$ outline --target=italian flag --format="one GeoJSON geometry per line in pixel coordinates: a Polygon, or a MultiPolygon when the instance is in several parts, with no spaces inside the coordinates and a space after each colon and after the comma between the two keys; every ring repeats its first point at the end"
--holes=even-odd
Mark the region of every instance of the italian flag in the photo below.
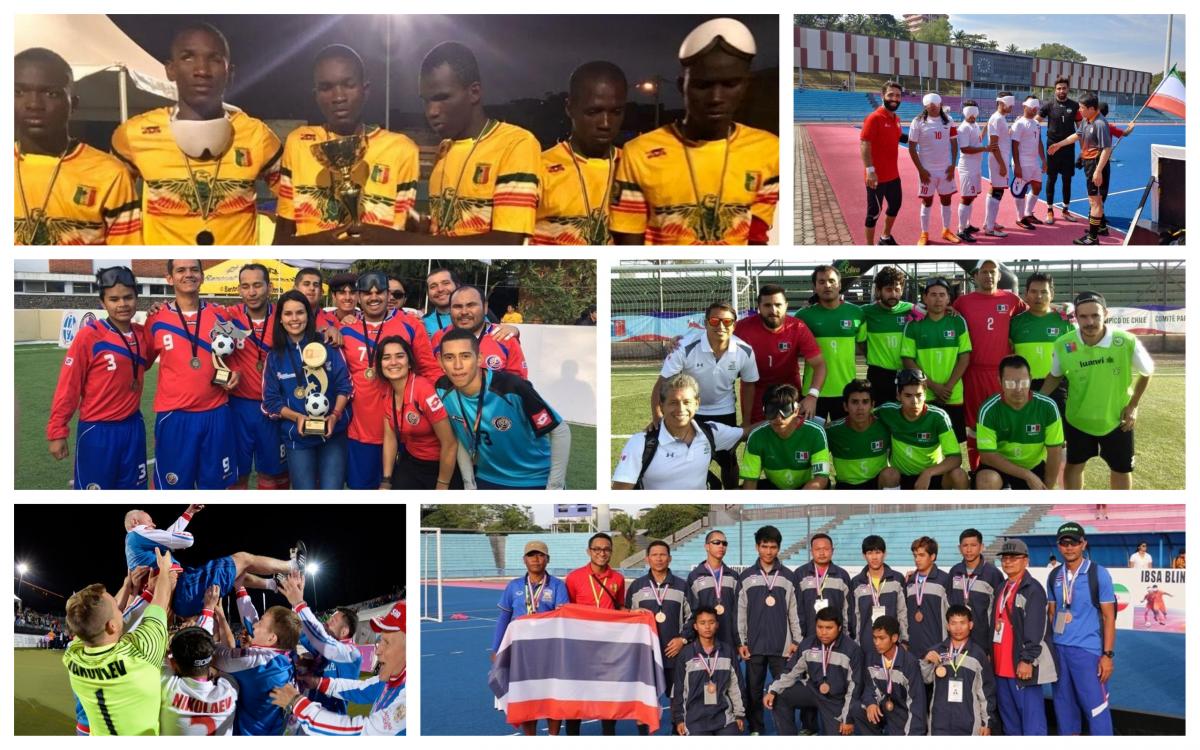
{"type": "Polygon", "coordinates": [[[1185,109],[1185,86],[1173,67],[1147,101],[1145,106],[1175,115],[1186,120],[1185,109]]]}

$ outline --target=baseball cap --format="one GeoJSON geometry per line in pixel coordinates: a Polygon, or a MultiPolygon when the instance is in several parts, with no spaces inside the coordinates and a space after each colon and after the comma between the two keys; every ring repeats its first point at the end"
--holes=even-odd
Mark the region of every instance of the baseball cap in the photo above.
{"type": "Polygon", "coordinates": [[[999,556],[1021,556],[1028,557],[1028,549],[1026,543],[1019,539],[1011,538],[1004,541],[999,552],[999,556]]]}
{"type": "Polygon", "coordinates": [[[987,263],[993,263],[999,271],[1002,264],[998,260],[992,259],[981,259],[976,262],[971,271],[973,273],[977,272],[987,263]]]}
{"type": "Polygon", "coordinates": [[[381,617],[377,616],[370,619],[371,629],[378,633],[387,632],[406,632],[406,602],[402,600],[396,603],[387,615],[381,617]]]}
{"type": "Polygon", "coordinates": [[[1076,295],[1074,302],[1076,308],[1080,305],[1085,303],[1094,302],[1099,304],[1107,310],[1107,304],[1104,295],[1098,292],[1085,290],[1076,295]]]}
{"type": "Polygon", "coordinates": [[[927,293],[933,286],[942,286],[949,293],[951,289],[949,282],[943,277],[937,276],[926,280],[922,288],[922,294],[927,293]]]}
{"type": "Polygon", "coordinates": [[[723,45],[727,51],[748,58],[756,55],[756,45],[754,37],[749,28],[739,21],[729,18],[717,18],[702,23],[689,33],[681,45],[678,55],[680,62],[686,65],[698,57],[707,53],[719,45],[723,45]]]}
{"type": "Polygon", "coordinates": [[[527,556],[532,552],[538,552],[544,555],[548,556],[548,546],[543,542],[534,540],[527,543],[524,548],[523,556],[527,556]]]}
{"type": "Polygon", "coordinates": [[[1081,540],[1085,539],[1085,532],[1081,525],[1075,522],[1068,522],[1061,525],[1058,529],[1056,535],[1056,540],[1060,541],[1064,538],[1071,538],[1077,540],[1081,540]]]}

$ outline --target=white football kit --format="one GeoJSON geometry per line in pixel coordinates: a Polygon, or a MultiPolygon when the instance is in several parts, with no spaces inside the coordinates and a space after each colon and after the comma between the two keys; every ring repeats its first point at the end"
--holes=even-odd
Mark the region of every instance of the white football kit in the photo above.
{"type": "Polygon", "coordinates": [[[238,687],[236,682],[224,674],[212,680],[201,680],[164,674],[160,720],[160,734],[165,735],[200,736],[233,735],[234,717],[237,706],[238,687]]]}
{"type": "Polygon", "coordinates": [[[1039,147],[1041,136],[1041,127],[1035,119],[1028,119],[1023,116],[1015,121],[1011,129],[1012,142],[1017,146],[1016,157],[1020,163],[1023,181],[1027,183],[1042,181],[1042,161],[1039,155],[1039,147]]]}
{"type": "Polygon", "coordinates": [[[935,195],[950,195],[957,191],[954,178],[946,178],[946,171],[952,164],[951,140],[956,136],[956,129],[952,121],[945,121],[940,117],[924,117],[919,115],[910,123],[908,148],[916,148],[923,167],[930,175],[929,182],[920,184],[919,197],[926,198],[935,195]]]}
{"type": "Polygon", "coordinates": [[[964,121],[957,126],[957,138],[959,149],[959,157],[957,165],[959,191],[963,197],[971,197],[979,195],[981,191],[982,169],[982,162],[985,152],[968,154],[964,152],[964,148],[977,148],[983,146],[983,127],[978,123],[972,123],[964,121]]]}
{"type": "Polygon", "coordinates": [[[997,109],[988,120],[987,129],[987,137],[989,144],[991,136],[997,136],[1000,155],[999,161],[994,153],[989,153],[989,174],[993,189],[1001,189],[1007,187],[1011,171],[1008,166],[1011,161],[1011,135],[1009,127],[1004,115],[997,109]],[[1001,164],[1003,164],[1003,175],[1001,175],[1001,164]]]}

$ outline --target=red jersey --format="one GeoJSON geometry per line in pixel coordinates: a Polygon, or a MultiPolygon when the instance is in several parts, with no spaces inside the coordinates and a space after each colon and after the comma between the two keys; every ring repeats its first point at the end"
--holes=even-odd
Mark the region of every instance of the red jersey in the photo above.
{"type": "Polygon", "coordinates": [[[233,396],[258,401],[262,401],[262,380],[267,358],[273,341],[272,316],[275,311],[275,305],[268,304],[264,320],[252,320],[248,310],[244,304],[239,306],[226,308],[226,313],[236,327],[251,334],[243,339],[237,339],[234,354],[225,358],[226,366],[240,374],[238,386],[229,393],[233,396]]]}
{"type": "Polygon", "coordinates": [[[605,609],[621,610],[625,597],[625,583],[624,576],[614,569],[610,568],[603,574],[592,574],[590,563],[569,573],[566,578],[565,582],[570,602],[605,609]]]}
{"type": "Polygon", "coordinates": [[[374,367],[375,348],[378,342],[391,336],[400,336],[412,346],[417,362],[410,364],[416,373],[434,381],[443,374],[434,357],[429,343],[424,335],[421,321],[406,313],[401,312],[374,324],[361,318],[351,324],[342,324],[343,351],[350,374],[355,396],[347,436],[358,442],[381,445],[383,440],[382,415],[385,409],[384,400],[388,391],[378,387],[382,378],[382,373],[373,372],[373,378],[367,379],[366,370],[374,367]]]}
{"type": "Polygon", "coordinates": [[[399,422],[399,441],[407,452],[416,458],[425,461],[436,461],[440,459],[441,444],[433,430],[433,425],[445,421],[448,415],[431,381],[417,374],[410,374],[403,397],[392,398],[394,392],[385,382],[377,386],[383,390],[383,412],[390,429],[395,433],[399,422]]]}
{"type": "Polygon", "coordinates": [[[319,332],[323,331],[330,326],[338,330],[342,325],[339,318],[337,317],[336,310],[329,311],[322,308],[316,314],[314,320],[315,330],[319,332]]]}
{"type": "MultiPolygon", "coordinates": [[[[821,355],[820,349],[811,331],[802,320],[785,314],[780,330],[774,331],[767,329],[759,315],[755,314],[739,321],[734,328],[734,334],[752,347],[760,378],[757,383],[759,397],[771,385],[788,383],[793,385],[803,394],[802,384],[803,360],[821,355]]],[[[753,409],[753,419],[758,422],[763,416],[761,401],[757,399],[753,409]]]]}
{"type": "Polygon", "coordinates": [[[1003,358],[1011,353],[1009,331],[1012,318],[1029,308],[1019,296],[1011,292],[998,290],[990,295],[977,291],[961,296],[954,301],[953,307],[965,320],[971,340],[970,368],[982,367],[996,369],[1003,358]]]}
{"type": "Polygon", "coordinates": [[[168,303],[146,321],[150,339],[151,355],[159,360],[160,371],[153,407],[157,413],[179,410],[195,412],[211,410],[228,403],[228,393],[212,382],[215,372],[211,354],[211,332],[215,325],[229,322],[224,307],[201,301],[199,311],[181,314],[174,302],[168,303]],[[193,358],[199,367],[192,366],[193,358]]]}
{"type": "Polygon", "coordinates": [[[897,162],[900,138],[902,134],[901,125],[898,116],[881,106],[864,119],[859,141],[870,142],[871,158],[879,184],[900,178],[897,162]]]}
{"type": "Polygon", "coordinates": [[[127,418],[140,408],[145,372],[153,361],[148,335],[144,326],[134,323],[129,334],[122,334],[105,320],[91,320],[81,326],[70,346],[61,368],[58,382],[53,398],[47,429],[47,439],[66,439],[69,435],[69,423],[77,408],[81,422],[117,422],[127,418]]]}
{"type": "MultiPolygon", "coordinates": [[[[514,337],[500,343],[490,335],[494,329],[493,323],[486,323],[479,337],[481,366],[493,371],[505,370],[528,381],[528,370],[526,361],[518,338],[514,337]]],[[[453,329],[452,324],[437,332],[432,339],[432,348],[435,356],[440,356],[440,345],[444,336],[453,329]]]]}

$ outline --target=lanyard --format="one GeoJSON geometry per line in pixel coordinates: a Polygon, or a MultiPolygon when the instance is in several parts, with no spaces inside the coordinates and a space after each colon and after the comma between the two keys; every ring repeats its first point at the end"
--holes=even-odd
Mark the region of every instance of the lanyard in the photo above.
{"type": "Polygon", "coordinates": [[[528,572],[525,578],[525,605],[527,614],[532,615],[537,611],[539,604],[541,594],[546,584],[548,575],[544,573],[541,581],[535,591],[530,584],[528,572]]]}
{"type": "Polygon", "coordinates": [[[16,188],[21,200],[25,223],[23,244],[34,244],[38,231],[44,223],[48,222],[46,211],[53,193],[53,189],[59,175],[61,167],[67,155],[76,144],[69,138],[67,144],[57,162],[51,176],[41,208],[31,216],[25,192],[21,172],[21,163],[24,159],[19,153],[16,162],[16,188]]]}
{"type": "Polygon", "coordinates": [[[956,677],[958,671],[965,659],[967,647],[967,642],[964,642],[962,646],[956,651],[953,646],[953,642],[951,642],[948,655],[950,659],[950,665],[956,677]]]}
{"type": "Polygon", "coordinates": [[[658,605],[659,610],[661,611],[664,605],[663,604],[666,593],[669,588],[669,580],[665,579],[661,589],[658,586],[655,582],[652,574],[649,581],[652,589],[652,592],[658,605]]]}
{"type": "Polygon", "coordinates": [[[415,373],[410,372],[407,377],[406,392],[403,401],[403,406],[398,415],[396,405],[396,389],[392,386],[391,403],[393,421],[399,450],[403,450],[402,429],[403,431],[402,423],[400,417],[406,415],[407,409],[412,401],[415,379],[415,373]]]}
{"type": "Polygon", "coordinates": [[[976,575],[971,573],[964,567],[962,578],[963,584],[964,604],[968,603],[969,597],[973,583],[973,581],[976,577],[976,575]]]}
{"type": "Polygon", "coordinates": [[[1013,578],[1006,582],[1005,586],[1001,593],[1000,608],[997,614],[1003,614],[1005,619],[1009,619],[1008,604],[1020,582],[1019,578],[1013,578]]]}
{"type": "MultiPolygon", "coordinates": [[[[709,217],[706,211],[702,216],[702,222],[711,226],[704,227],[704,235],[715,235],[720,225],[719,215],[723,196],[725,179],[732,139],[736,126],[731,126],[731,131],[725,139],[726,143],[715,204],[709,217]]],[[[693,189],[697,209],[704,209],[689,151],[688,141],[678,124],[671,125],[681,142],[690,179],[693,189]]],[[[720,240],[719,236],[714,238],[720,240]]]]}
{"type": "Polygon", "coordinates": [[[304,395],[307,391],[307,376],[296,354],[300,349],[301,342],[296,342],[288,350],[289,361],[292,366],[296,379],[297,385],[293,394],[298,399],[304,398],[304,395]]]}
{"type": "Polygon", "coordinates": [[[762,571],[761,566],[760,568],[768,590],[768,595],[773,594],[773,587],[776,580],[777,580],[780,573],[780,568],[777,567],[769,578],[767,576],[765,571],[762,571]]]}
{"type": "Polygon", "coordinates": [[[824,574],[814,565],[814,575],[816,579],[817,598],[823,598],[823,590],[827,582],[829,571],[829,566],[826,567],[824,574]]]}
{"type": "Polygon", "coordinates": [[[128,338],[113,324],[108,320],[104,318],[103,322],[106,327],[113,332],[126,348],[130,355],[132,366],[132,381],[130,386],[131,390],[136,391],[139,381],[139,372],[140,344],[135,332],[131,329],[131,333],[133,333],[133,344],[131,345],[128,338]]]}
{"type": "Polygon", "coordinates": [[[364,340],[364,345],[367,350],[368,367],[372,367],[374,352],[381,337],[386,318],[380,321],[375,334],[373,342],[368,332],[367,321],[364,316],[361,320],[364,340]]]}
{"type": "MultiPolygon", "coordinates": [[[[607,229],[604,222],[594,222],[591,205],[585,180],[574,151],[568,142],[563,142],[564,147],[568,153],[575,168],[579,182],[585,210],[585,239],[591,241],[597,238],[592,236],[598,233],[596,229],[603,229],[605,234],[603,239],[607,239],[607,229]]],[[[600,205],[601,216],[596,218],[604,218],[603,213],[604,207],[608,205],[609,196],[611,189],[615,164],[615,156],[614,149],[610,146],[610,152],[607,158],[608,167],[605,188],[600,205]]]]}
{"type": "Polygon", "coordinates": [[[876,583],[876,579],[871,576],[868,571],[868,580],[870,591],[873,601],[874,606],[879,606],[881,590],[884,580],[882,576],[880,577],[878,585],[876,583]]]}
{"type": "Polygon", "coordinates": [[[918,607],[921,606],[923,599],[923,589],[928,576],[917,573],[914,577],[917,586],[915,596],[915,600],[918,607]]]}
{"type": "Polygon", "coordinates": [[[705,654],[702,646],[698,647],[696,657],[701,663],[709,677],[709,681],[713,682],[719,654],[719,646],[714,643],[714,649],[709,661],[705,658],[705,654]]]}
{"type": "Polygon", "coordinates": [[[1072,574],[1065,563],[1062,567],[1062,571],[1059,575],[1059,583],[1062,584],[1062,597],[1064,606],[1070,611],[1073,598],[1073,592],[1074,586],[1080,575],[1086,572],[1090,566],[1090,560],[1085,560],[1074,574],[1072,574]]]}
{"type": "MultiPolygon", "coordinates": [[[[452,219],[459,197],[459,189],[467,167],[478,145],[488,132],[493,122],[489,117],[485,122],[479,133],[474,139],[465,159],[460,169],[449,204],[442,211],[443,217],[438,217],[438,233],[450,235],[453,230],[453,223],[449,226],[443,226],[443,222],[452,219]]],[[[443,163],[442,176],[443,195],[445,191],[445,173],[448,165],[444,162],[448,162],[449,151],[453,144],[446,151],[447,157],[443,163]]]]}
{"type": "MultiPolygon", "coordinates": [[[[470,453],[473,465],[477,464],[480,450],[480,435],[482,415],[484,408],[484,398],[487,389],[486,372],[481,377],[480,389],[476,405],[477,409],[472,430],[472,444],[470,453]]],[[[463,414],[465,419],[466,409],[462,401],[460,392],[455,388],[455,397],[459,405],[459,409],[463,414]]]]}
{"type": "Polygon", "coordinates": [[[900,657],[900,649],[897,645],[893,658],[889,661],[886,656],[881,656],[886,676],[886,694],[890,696],[893,688],[893,684],[891,671],[900,657]]]}
{"type": "Polygon", "coordinates": [[[177,303],[176,310],[183,330],[191,345],[191,353],[192,367],[198,369],[199,364],[198,353],[198,347],[202,322],[202,317],[205,303],[201,300],[196,317],[196,333],[194,337],[191,332],[185,316],[181,309],[177,303]]]}
{"type": "Polygon", "coordinates": [[[833,644],[826,646],[825,644],[821,644],[822,662],[822,677],[824,678],[828,676],[828,667],[829,661],[834,649],[833,644]]]}
{"type": "Polygon", "coordinates": [[[255,346],[256,362],[256,368],[260,373],[263,369],[262,360],[262,352],[265,347],[265,332],[272,313],[272,305],[268,302],[266,316],[263,322],[261,337],[261,341],[247,305],[243,304],[243,311],[246,316],[249,327],[249,337],[255,346]]]}
{"type": "Polygon", "coordinates": [[[715,572],[705,561],[705,567],[714,579],[715,587],[716,602],[719,604],[721,602],[722,594],[723,566],[719,566],[715,572]]]}

